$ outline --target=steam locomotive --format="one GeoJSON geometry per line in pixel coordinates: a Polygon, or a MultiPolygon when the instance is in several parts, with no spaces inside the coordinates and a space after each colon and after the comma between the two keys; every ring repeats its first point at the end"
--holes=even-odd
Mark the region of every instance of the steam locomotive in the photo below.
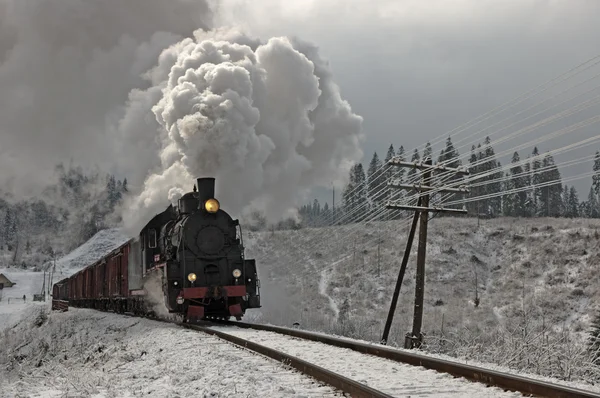
{"type": "Polygon", "coordinates": [[[64,309],[66,305],[146,315],[155,313],[155,304],[150,301],[147,285],[153,278],[160,280],[164,305],[169,313],[178,315],[188,322],[213,318],[228,319],[232,316],[240,320],[248,308],[260,308],[260,284],[254,259],[245,259],[241,227],[228,213],[221,209],[219,201],[214,197],[215,178],[199,178],[192,192],[187,193],[179,199],[177,207],[170,206],[150,220],[137,236],[94,263],[71,276],[56,283],[53,288],[53,309],[64,309]]]}

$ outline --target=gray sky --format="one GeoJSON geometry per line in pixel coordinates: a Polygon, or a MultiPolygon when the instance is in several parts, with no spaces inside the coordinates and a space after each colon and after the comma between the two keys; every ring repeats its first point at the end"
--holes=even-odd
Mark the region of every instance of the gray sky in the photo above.
{"type": "MultiPolygon", "coordinates": [[[[368,163],[375,149],[382,158],[390,143],[411,149],[445,133],[598,54],[600,1],[586,0],[541,1],[537,0],[500,1],[482,0],[417,0],[343,1],[339,0],[291,2],[273,0],[247,1],[225,1],[224,9],[236,10],[223,19],[244,25],[253,33],[263,36],[295,34],[319,44],[322,55],[328,58],[342,94],[350,103],[354,111],[363,117],[366,136],[364,162],[368,163]]],[[[594,134],[594,128],[589,128],[576,137],[572,135],[539,146],[542,152],[594,134]]],[[[575,183],[582,197],[587,196],[589,180],[575,183]]],[[[529,138],[561,128],[553,125],[531,134],[529,138]]],[[[563,171],[569,175],[589,169],[588,165],[563,171]]],[[[588,113],[568,120],[571,124],[589,117],[588,113]]],[[[600,147],[600,143],[583,151],[584,156],[600,147]]],[[[574,158],[572,153],[564,157],[557,157],[557,161],[574,158]]],[[[587,77],[600,72],[597,66],[587,77]]],[[[597,105],[590,113],[598,114],[597,105]]],[[[513,129],[497,133],[502,136],[513,129]]],[[[435,154],[439,153],[439,147],[434,147],[435,154]]]]}
{"type": "MultiPolygon", "coordinates": [[[[382,158],[391,141],[396,148],[401,144],[408,150],[440,135],[600,53],[597,44],[600,38],[600,0],[543,1],[539,0],[403,0],[355,1],[211,0],[209,4],[218,4],[215,21],[203,2],[190,0],[110,2],[94,0],[0,0],[0,175],[4,189],[23,190],[22,181],[44,180],[47,171],[60,159],[98,166],[103,170],[124,174],[146,174],[147,168],[137,167],[156,154],[157,139],[139,139],[147,133],[157,138],[153,116],[147,110],[151,100],[139,107],[132,126],[123,117],[126,108],[141,95],[135,89],[146,90],[152,85],[140,75],[156,64],[160,51],[203,26],[234,25],[264,40],[277,35],[295,35],[320,47],[320,56],[330,60],[334,81],[340,86],[342,98],[349,102],[353,111],[364,118],[364,163],[368,163],[375,149],[382,158]],[[129,155],[132,144],[144,157],[144,162],[129,155]],[[131,133],[123,137],[106,126],[131,133]],[[111,150],[119,162],[104,155],[111,150]],[[120,139],[129,146],[113,144],[120,139]]],[[[539,146],[542,152],[596,134],[598,125],[539,146]]],[[[566,126],[598,113],[598,106],[562,122],[566,126]]],[[[588,180],[576,184],[582,198],[587,195],[588,180]]],[[[540,136],[563,126],[557,124],[530,134],[540,136]]],[[[582,157],[600,148],[593,145],[577,153],[582,157]]],[[[566,171],[570,174],[589,170],[588,165],[566,171]]],[[[598,65],[586,77],[600,72],[598,65]]],[[[576,156],[556,157],[559,162],[576,156]]],[[[600,83],[594,80],[582,90],[600,83]]],[[[150,95],[155,102],[160,92],[150,95]]],[[[436,155],[441,147],[434,146],[436,155]]]]}

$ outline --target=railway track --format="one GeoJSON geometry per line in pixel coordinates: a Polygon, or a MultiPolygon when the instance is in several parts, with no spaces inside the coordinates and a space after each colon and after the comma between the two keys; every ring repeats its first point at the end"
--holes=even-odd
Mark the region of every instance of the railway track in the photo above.
{"type": "MultiPolygon", "coordinates": [[[[299,339],[323,344],[386,360],[390,362],[421,367],[442,374],[450,375],[463,381],[468,380],[490,387],[495,387],[495,392],[488,390],[483,395],[489,397],[496,393],[500,396],[527,396],[559,398],[583,398],[600,397],[600,394],[542,381],[462,364],[399,350],[376,344],[368,344],[318,333],[268,325],[252,324],[240,322],[220,321],[212,323],[220,326],[193,326],[183,324],[187,327],[196,328],[261,353],[277,360],[288,362],[297,369],[354,396],[385,397],[411,394],[416,397],[421,393],[431,396],[437,394],[426,391],[427,387],[408,383],[399,388],[393,386],[394,372],[390,371],[380,377],[379,383],[370,381],[371,387],[364,389],[366,385],[324,368],[334,368],[331,362],[324,361],[325,366],[315,365],[312,360],[303,360],[297,357],[308,351],[306,347],[300,346],[292,356],[286,348],[292,347],[291,339],[299,339]],[[272,335],[260,335],[256,333],[248,333],[248,330],[272,333],[272,335]],[[518,395],[501,395],[504,391],[518,393],[518,395]],[[286,336],[288,340],[278,340],[276,335],[286,336]],[[392,380],[387,384],[382,384],[381,380],[392,380]],[[263,344],[257,344],[258,339],[263,344]]],[[[465,391],[454,389],[450,386],[446,391],[440,391],[441,396],[464,396],[465,391]]],[[[450,385],[457,379],[444,379],[450,385]]],[[[405,368],[394,377],[399,378],[400,374],[409,370],[405,368]]],[[[365,357],[361,364],[368,364],[369,360],[365,357]]],[[[350,360],[346,354],[344,360],[350,360]]],[[[469,383],[475,388],[475,383],[469,383]]],[[[385,373],[385,368],[380,371],[385,373]]]]}
{"type": "MultiPolygon", "coordinates": [[[[276,326],[227,321],[204,321],[197,325],[152,317],[151,319],[180,326],[212,335],[285,364],[304,374],[329,385],[353,397],[411,397],[426,396],[431,397],[474,396],[497,397],[520,397],[524,396],[558,398],[600,398],[600,394],[588,391],[444,360],[399,350],[376,344],[369,344],[319,333],[276,326]],[[349,377],[330,369],[335,367],[328,363],[316,364],[314,358],[302,359],[303,354],[307,351],[306,346],[298,345],[298,341],[316,343],[346,351],[345,353],[339,352],[337,359],[347,363],[357,364],[361,367],[377,372],[377,380],[368,380],[363,370],[351,369],[349,377]],[[418,382],[419,372],[425,372],[418,366],[430,371],[429,378],[435,381],[437,386],[418,382]],[[380,361],[404,365],[401,369],[389,365],[387,369],[381,368],[382,363],[371,362],[372,357],[380,361]],[[348,350],[357,353],[359,357],[349,358],[348,350]],[[281,340],[276,337],[281,336],[289,340],[281,340]],[[290,350],[290,347],[296,347],[296,351],[290,350]],[[373,370],[373,365],[381,367],[373,370]],[[462,388],[456,386],[462,383],[462,388]]],[[[332,353],[323,348],[324,356],[332,353]]]]}

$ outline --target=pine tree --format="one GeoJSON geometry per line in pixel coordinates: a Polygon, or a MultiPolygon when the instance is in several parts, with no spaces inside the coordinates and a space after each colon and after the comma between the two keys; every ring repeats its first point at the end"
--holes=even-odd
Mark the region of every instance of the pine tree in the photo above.
{"type": "Polygon", "coordinates": [[[480,164],[479,173],[488,174],[477,181],[486,183],[481,188],[481,195],[494,195],[490,198],[481,200],[481,204],[480,209],[487,214],[494,216],[500,215],[502,211],[502,199],[500,195],[502,188],[501,178],[503,177],[503,173],[500,168],[500,166],[495,157],[495,153],[489,137],[486,137],[484,144],[484,149],[482,153],[480,150],[478,157],[480,164]]]}
{"type": "Polygon", "coordinates": [[[366,179],[363,167],[361,163],[356,163],[351,169],[349,182],[344,191],[343,195],[344,211],[347,213],[345,218],[347,222],[351,222],[358,221],[364,218],[365,210],[362,210],[366,207],[367,201],[367,194],[366,179]]]}
{"type": "MultiPolygon", "coordinates": [[[[440,153],[438,159],[438,163],[449,168],[457,168],[461,166],[461,163],[458,152],[455,148],[450,137],[448,137],[446,141],[446,146],[440,153]]],[[[444,183],[453,187],[457,187],[462,179],[461,174],[453,173],[444,179],[444,183]]],[[[452,202],[460,199],[463,196],[460,194],[452,194],[447,197],[447,201],[452,202]]],[[[450,205],[449,208],[462,208],[462,205],[450,205]]],[[[439,175],[441,173],[435,173],[439,175]]]]}
{"type": "Polygon", "coordinates": [[[128,193],[128,185],[127,178],[124,178],[121,189],[124,194],[128,193]]]}
{"type": "Polygon", "coordinates": [[[514,152],[511,162],[514,166],[510,168],[509,177],[506,186],[506,191],[513,190],[513,189],[519,191],[506,195],[504,204],[504,211],[505,215],[513,217],[524,217],[526,213],[527,192],[523,189],[527,186],[523,168],[520,164],[520,158],[518,152],[514,152]]]}
{"type": "Polygon", "coordinates": [[[404,169],[400,167],[389,166],[389,161],[395,157],[395,153],[394,148],[392,144],[390,144],[384,162],[386,169],[384,177],[385,181],[385,188],[383,198],[383,200],[387,200],[391,199],[391,193],[392,189],[391,189],[386,185],[396,178],[394,175],[395,169],[404,169]]]}
{"type": "Polygon", "coordinates": [[[433,153],[431,145],[429,142],[427,142],[424,149],[423,154],[423,161],[425,161],[428,157],[432,159],[433,162],[433,160],[432,153],[433,155],[433,153]]]}
{"type": "MultiPolygon", "coordinates": [[[[397,167],[396,169],[397,169],[395,173],[395,178],[403,182],[405,181],[405,168],[401,167],[397,167]]],[[[400,161],[404,161],[406,160],[404,147],[401,145],[398,150],[396,154],[396,156],[400,161]]]]}
{"type": "Polygon", "coordinates": [[[568,202],[565,207],[568,209],[569,217],[574,218],[579,217],[579,201],[578,197],[577,192],[574,186],[571,186],[570,190],[569,191],[569,198],[568,202]]]}
{"type": "Polygon", "coordinates": [[[321,211],[323,223],[322,224],[326,226],[329,225],[330,225],[331,215],[331,211],[327,202],[326,201],[321,211]]]}
{"type": "Polygon", "coordinates": [[[586,208],[586,217],[591,218],[599,218],[600,214],[598,207],[598,201],[593,186],[592,186],[589,191],[587,203],[586,208]]]}
{"type": "MultiPolygon", "coordinates": [[[[473,179],[475,184],[479,183],[481,181],[474,178],[479,173],[479,165],[477,165],[478,159],[475,145],[473,145],[471,149],[471,154],[469,160],[469,168],[470,178],[473,179]]],[[[479,201],[471,201],[467,203],[467,209],[470,214],[478,214],[479,212],[478,205],[479,207],[479,201]]],[[[481,188],[480,186],[473,186],[470,190],[468,197],[473,198],[480,196],[481,188]]]]}
{"type": "Polygon", "coordinates": [[[319,218],[321,214],[321,207],[317,199],[314,199],[312,209],[312,214],[315,219],[319,218]]]}
{"type": "Polygon", "coordinates": [[[107,178],[106,189],[108,204],[109,209],[112,211],[116,202],[116,195],[117,189],[115,177],[112,175],[108,175],[107,178]]]}
{"type": "Polygon", "coordinates": [[[538,211],[538,215],[546,217],[557,217],[561,215],[561,209],[563,206],[562,199],[562,186],[560,173],[554,162],[553,157],[549,154],[545,154],[542,165],[543,169],[539,174],[539,182],[549,184],[540,188],[540,197],[538,211]]]}
{"type": "MultiPolygon", "coordinates": [[[[367,189],[366,178],[362,163],[358,163],[355,169],[355,182],[357,187],[356,194],[356,201],[358,208],[367,204],[367,189]]],[[[358,213],[367,213],[364,210],[358,213]]]]}
{"type": "Polygon", "coordinates": [[[563,206],[561,215],[565,217],[570,217],[569,214],[569,209],[568,205],[569,201],[569,189],[566,183],[562,189],[562,190],[561,194],[563,206]]]}
{"type": "Polygon", "coordinates": [[[369,165],[367,176],[368,182],[368,197],[372,204],[378,204],[382,201],[385,196],[385,192],[384,175],[381,160],[380,162],[379,158],[376,151],[369,165]]]}
{"type": "Polygon", "coordinates": [[[593,168],[594,173],[592,177],[594,191],[596,195],[600,195],[600,153],[598,150],[595,154],[593,168]]]}
{"type": "MultiPolygon", "coordinates": [[[[413,183],[416,181],[416,177],[418,176],[416,168],[411,168],[408,172],[407,176],[407,180],[409,183],[413,183]]],[[[411,158],[411,162],[415,163],[420,161],[420,158],[419,153],[417,148],[416,147],[411,158]]]]}
{"type": "Polygon", "coordinates": [[[536,146],[532,153],[533,158],[532,160],[531,171],[532,175],[531,180],[531,185],[533,186],[532,193],[532,216],[540,216],[540,204],[541,190],[537,187],[541,180],[541,176],[539,170],[542,164],[539,156],[539,152],[536,146]]]}

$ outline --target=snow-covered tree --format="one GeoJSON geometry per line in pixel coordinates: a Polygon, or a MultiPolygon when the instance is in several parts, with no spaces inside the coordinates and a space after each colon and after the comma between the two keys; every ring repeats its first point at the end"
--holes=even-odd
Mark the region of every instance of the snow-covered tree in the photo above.
{"type": "MultiPolygon", "coordinates": [[[[456,168],[460,167],[462,162],[460,161],[458,152],[455,148],[450,137],[448,137],[446,141],[446,145],[444,149],[442,149],[438,158],[438,164],[451,168],[456,168]]],[[[436,174],[439,175],[444,175],[443,180],[438,182],[438,184],[449,185],[456,188],[460,183],[463,178],[462,175],[456,173],[448,174],[442,171],[436,174]]],[[[463,194],[452,194],[445,196],[449,202],[459,200],[463,197],[463,194]]],[[[451,205],[450,208],[462,208],[462,205],[451,205]]]]}
{"type": "Polygon", "coordinates": [[[600,151],[596,151],[594,159],[593,169],[594,173],[592,177],[592,184],[594,191],[596,195],[600,195],[600,151]]]}
{"type": "Polygon", "coordinates": [[[592,186],[589,191],[588,198],[586,204],[586,212],[585,216],[589,218],[599,218],[600,216],[599,206],[596,193],[595,192],[593,186],[592,186]]]}
{"type": "Polygon", "coordinates": [[[532,153],[531,174],[532,196],[532,216],[540,216],[540,205],[541,189],[537,186],[541,181],[542,177],[539,170],[542,166],[542,162],[537,147],[535,147],[532,153]]]}
{"type": "Polygon", "coordinates": [[[370,163],[367,174],[368,186],[368,190],[367,194],[370,202],[375,205],[379,205],[381,201],[385,198],[386,186],[384,170],[382,167],[383,165],[375,151],[370,163]]]}
{"type": "Polygon", "coordinates": [[[506,191],[515,190],[521,190],[511,194],[507,194],[504,199],[504,214],[513,217],[522,217],[526,216],[527,192],[523,189],[527,186],[523,168],[520,164],[520,158],[518,152],[514,152],[511,162],[514,166],[510,168],[508,179],[505,189],[506,191]]]}
{"type": "Polygon", "coordinates": [[[424,162],[427,158],[431,158],[433,162],[433,153],[431,145],[429,142],[427,142],[423,151],[423,160],[424,162]]]}
{"type": "Polygon", "coordinates": [[[538,215],[545,217],[558,217],[561,215],[562,201],[562,185],[560,173],[551,154],[546,154],[543,159],[542,166],[544,170],[537,174],[539,175],[539,182],[549,184],[539,188],[540,195],[539,198],[538,215]]]}
{"type": "MultiPolygon", "coordinates": [[[[410,168],[407,174],[407,180],[410,182],[414,182],[415,178],[418,174],[418,172],[416,168],[410,168]]],[[[420,157],[419,152],[417,148],[415,148],[411,158],[411,162],[418,162],[420,161],[420,157]]]]}
{"type": "Polygon", "coordinates": [[[575,187],[573,186],[572,185],[569,191],[569,197],[568,202],[565,206],[570,217],[571,217],[575,218],[580,216],[579,213],[579,200],[577,192],[575,187]]]}

